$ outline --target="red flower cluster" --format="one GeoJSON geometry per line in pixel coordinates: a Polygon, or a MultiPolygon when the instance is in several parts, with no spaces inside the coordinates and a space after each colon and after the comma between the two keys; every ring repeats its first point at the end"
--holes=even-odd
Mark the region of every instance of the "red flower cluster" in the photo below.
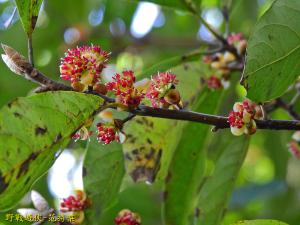
{"type": "Polygon", "coordinates": [[[60,71],[62,79],[70,81],[73,88],[77,91],[85,91],[88,86],[93,86],[99,81],[99,77],[105,65],[109,58],[109,53],[103,50],[98,46],[81,46],[83,47],[78,47],[74,49],[68,50],[61,62],[60,71]]]}
{"type": "Polygon", "coordinates": [[[141,220],[139,216],[135,213],[134,213],[129,210],[125,209],[126,210],[122,210],[115,219],[115,224],[118,225],[141,225],[141,220]]]}
{"type": "Polygon", "coordinates": [[[239,102],[234,104],[233,111],[230,112],[228,117],[228,121],[230,125],[232,133],[237,136],[244,134],[242,133],[249,134],[254,134],[256,131],[256,124],[254,119],[261,119],[262,115],[261,108],[254,103],[253,103],[249,100],[245,100],[245,101],[241,103],[239,102]]]}
{"type": "Polygon", "coordinates": [[[114,141],[115,141],[119,142],[120,140],[118,133],[119,132],[115,125],[110,123],[108,124],[98,123],[97,126],[97,131],[98,133],[97,138],[98,142],[101,142],[105,144],[109,144],[114,141]]]}
{"type": "Polygon", "coordinates": [[[208,88],[215,90],[223,88],[222,87],[221,79],[214,75],[211,75],[207,80],[207,84],[208,88]]]}
{"type": "Polygon", "coordinates": [[[113,91],[116,96],[116,102],[129,107],[134,108],[138,106],[143,98],[144,98],[144,93],[136,88],[135,88],[134,84],[136,79],[134,75],[133,71],[123,71],[122,74],[116,74],[113,78],[114,81],[106,84],[107,90],[112,91],[113,91]]]}
{"type": "Polygon", "coordinates": [[[152,77],[149,89],[147,90],[146,97],[150,99],[153,107],[159,107],[162,105],[167,103],[172,104],[176,104],[180,102],[180,98],[179,93],[174,94],[176,93],[169,92],[173,89],[175,89],[175,85],[179,84],[178,83],[178,80],[177,80],[175,75],[169,72],[165,72],[163,73],[159,73],[155,76],[152,77]],[[168,95],[169,93],[172,94],[171,102],[167,101],[169,100],[168,95]],[[178,95],[177,97],[174,95],[178,95]]]}
{"type": "Polygon", "coordinates": [[[90,203],[87,199],[85,194],[84,192],[80,190],[77,190],[75,191],[76,195],[74,196],[72,195],[67,198],[64,198],[60,205],[60,208],[61,212],[73,212],[82,211],[89,207],[90,203]]]}

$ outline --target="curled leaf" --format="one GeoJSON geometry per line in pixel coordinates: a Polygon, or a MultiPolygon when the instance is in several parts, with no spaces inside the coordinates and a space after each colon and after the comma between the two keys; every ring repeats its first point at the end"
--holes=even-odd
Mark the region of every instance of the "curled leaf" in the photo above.
{"type": "Polygon", "coordinates": [[[32,190],[31,192],[31,196],[32,202],[34,206],[37,210],[42,212],[50,210],[49,209],[49,205],[48,203],[43,196],[36,191],[32,190]]]}
{"type": "Polygon", "coordinates": [[[2,47],[5,53],[6,54],[2,54],[2,58],[5,63],[11,71],[19,75],[23,75],[29,72],[33,69],[31,65],[28,60],[14,49],[9,46],[2,44],[2,47]]]}

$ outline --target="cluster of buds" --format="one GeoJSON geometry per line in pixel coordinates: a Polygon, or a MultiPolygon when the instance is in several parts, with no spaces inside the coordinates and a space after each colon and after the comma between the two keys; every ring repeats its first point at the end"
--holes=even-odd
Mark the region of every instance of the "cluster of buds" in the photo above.
{"type": "Polygon", "coordinates": [[[83,191],[79,190],[75,190],[75,195],[71,195],[68,197],[63,199],[60,205],[60,211],[63,212],[71,212],[82,211],[89,207],[90,206],[90,202],[87,198],[85,193],[83,191]]]}
{"type": "Polygon", "coordinates": [[[95,90],[101,90],[101,92],[105,92],[103,85],[101,83],[100,75],[107,62],[109,58],[109,53],[101,49],[101,47],[91,45],[93,46],[84,46],[75,48],[68,51],[65,56],[61,61],[60,69],[61,77],[62,79],[70,81],[72,86],[74,90],[81,92],[85,91],[89,88],[93,88],[95,90]]]}
{"type": "Polygon", "coordinates": [[[136,78],[133,72],[134,71],[123,71],[122,74],[116,74],[113,78],[113,82],[108,82],[106,85],[107,90],[112,91],[113,91],[116,97],[116,103],[119,103],[130,108],[136,108],[140,103],[144,97],[144,95],[143,91],[138,89],[135,85],[136,78]]]}
{"type": "Polygon", "coordinates": [[[178,90],[176,90],[176,86],[178,83],[178,81],[175,75],[169,72],[159,72],[159,73],[151,78],[151,82],[146,94],[146,97],[150,99],[151,102],[153,107],[157,107],[168,108],[171,106],[173,106],[181,108],[181,99],[180,94],[178,90]]]}
{"type": "Polygon", "coordinates": [[[231,33],[228,37],[227,39],[228,43],[236,48],[239,55],[244,55],[246,50],[247,44],[247,42],[243,35],[244,34],[238,33],[231,33]]]}
{"type": "Polygon", "coordinates": [[[81,224],[84,220],[84,210],[88,208],[91,204],[91,201],[89,200],[84,192],[80,190],[75,190],[75,195],[71,195],[68,197],[63,199],[61,203],[60,204],[60,211],[63,213],[71,213],[74,217],[74,221],[71,223],[76,225],[78,224],[81,224]]]}
{"type": "Polygon", "coordinates": [[[289,143],[288,146],[288,148],[290,152],[296,159],[300,159],[300,145],[299,147],[300,141],[300,131],[298,131],[293,134],[292,139],[289,143]]]}
{"type": "MultiPolygon", "coordinates": [[[[231,72],[232,66],[236,65],[235,64],[237,59],[235,55],[231,52],[227,51],[223,52],[219,52],[214,54],[204,56],[203,59],[204,63],[209,65],[212,69],[214,69],[223,75],[224,79],[226,79],[228,75],[231,72]]],[[[233,33],[228,36],[227,40],[230,45],[235,48],[237,53],[242,56],[244,55],[246,48],[247,43],[242,34],[238,33],[237,34],[233,33]]]]}
{"type": "Polygon", "coordinates": [[[139,215],[127,209],[123,209],[125,210],[120,211],[118,215],[115,219],[115,224],[118,225],[141,225],[141,220],[139,215]]]}
{"type": "MultiPolygon", "coordinates": [[[[136,82],[136,78],[133,71],[126,70],[113,76],[111,82],[102,83],[100,75],[109,58],[109,53],[101,49],[100,46],[84,46],[69,50],[65,55],[61,62],[60,71],[62,79],[70,81],[74,90],[81,92],[88,90],[93,90],[105,96],[109,91],[113,93],[115,97],[115,101],[118,109],[135,109],[141,104],[142,100],[146,97],[150,100],[153,107],[167,108],[172,107],[176,109],[182,108],[180,93],[176,88],[178,81],[175,75],[169,72],[161,72],[151,78],[151,80],[146,79],[136,82]]],[[[97,141],[103,143],[108,144],[114,141],[123,142],[126,137],[122,130],[122,123],[116,119],[110,118],[110,121],[105,121],[97,124],[97,141]]],[[[88,140],[93,133],[88,129],[94,120],[89,121],[80,128],[72,137],[75,141],[80,140],[88,140]]],[[[211,85],[217,88],[216,84],[211,85]]]]}
{"type": "Polygon", "coordinates": [[[206,79],[207,87],[210,89],[214,90],[223,89],[221,88],[227,89],[229,87],[230,83],[229,81],[222,78],[219,78],[219,77],[215,75],[212,75],[206,79]]]}
{"type": "Polygon", "coordinates": [[[97,126],[97,138],[98,142],[102,143],[106,145],[112,143],[110,142],[116,141],[122,143],[125,141],[126,137],[126,135],[122,132],[123,122],[120,120],[119,120],[116,119],[111,122],[107,123],[98,123],[97,126]]]}
{"type": "Polygon", "coordinates": [[[242,102],[238,102],[234,104],[233,109],[234,110],[229,113],[228,121],[230,125],[232,134],[239,136],[243,134],[243,133],[248,134],[250,135],[255,133],[256,131],[256,124],[254,119],[262,119],[263,115],[262,108],[249,100],[246,100],[241,103],[242,102]]]}

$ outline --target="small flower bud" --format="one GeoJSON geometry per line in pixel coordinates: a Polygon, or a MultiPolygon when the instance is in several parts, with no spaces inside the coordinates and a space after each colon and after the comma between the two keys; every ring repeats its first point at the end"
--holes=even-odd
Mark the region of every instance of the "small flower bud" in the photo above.
{"type": "Polygon", "coordinates": [[[172,89],[168,91],[164,97],[164,100],[171,105],[177,105],[179,103],[181,99],[179,91],[175,89],[172,89]]]}
{"type": "Polygon", "coordinates": [[[294,140],[299,143],[300,141],[300,131],[296,131],[292,136],[293,140],[294,140]]]}
{"type": "Polygon", "coordinates": [[[242,40],[237,46],[237,50],[240,55],[244,55],[246,52],[247,45],[247,41],[246,40],[242,40]]]}
{"type": "Polygon", "coordinates": [[[23,75],[27,73],[30,73],[33,69],[32,65],[29,62],[24,56],[19,53],[14,49],[6,45],[2,44],[2,47],[5,53],[6,54],[2,54],[2,58],[5,63],[11,71],[19,75],[23,75]]]}
{"type": "Polygon", "coordinates": [[[235,55],[233,55],[233,54],[229,52],[225,52],[224,55],[224,60],[225,64],[235,61],[236,59],[235,55]]]}
{"type": "Polygon", "coordinates": [[[246,128],[244,132],[245,132],[245,134],[251,135],[256,133],[256,124],[254,120],[252,120],[254,119],[250,120],[250,122],[246,124],[246,128]]]}
{"type": "Polygon", "coordinates": [[[211,75],[207,80],[207,84],[208,88],[215,90],[220,89],[222,88],[222,84],[220,79],[216,76],[215,75],[211,75]]]}
{"type": "Polygon", "coordinates": [[[86,88],[85,85],[79,82],[75,81],[76,82],[71,83],[72,88],[76,91],[79,92],[83,92],[85,89],[86,88]]]}
{"type": "Polygon", "coordinates": [[[93,86],[93,90],[103,95],[106,95],[108,91],[105,85],[100,83],[98,83],[93,86]]]}
{"type": "Polygon", "coordinates": [[[141,225],[141,220],[139,215],[130,211],[131,210],[125,209],[121,211],[120,211],[118,215],[115,219],[115,224],[118,225],[141,225]]]}
{"type": "Polygon", "coordinates": [[[288,148],[290,152],[295,158],[300,159],[300,151],[299,144],[295,141],[290,141],[289,145],[288,143],[288,148]]]}
{"type": "Polygon", "coordinates": [[[113,121],[113,114],[111,110],[109,109],[108,109],[101,111],[99,114],[99,116],[103,121],[112,123],[113,121]]]}
{"type": "Polygon", "coordinates": [[[75,197],[74,195],[70,195],[69,197],[63,199],[63,200],[60,205],[60,208],[61,212],[73,212],[82,211],[89,207],[90,206],[90,202],[86,197],[85,193],[84,192],[80,190],[76,190],[75,193],[75,197]]]}

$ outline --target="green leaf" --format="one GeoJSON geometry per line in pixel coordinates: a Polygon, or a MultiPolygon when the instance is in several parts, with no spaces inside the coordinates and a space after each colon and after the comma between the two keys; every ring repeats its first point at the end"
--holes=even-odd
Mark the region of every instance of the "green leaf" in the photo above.
{"type": "Polygon", "coordinates": [[[235,184],[235,182],[247,152],[249,143],[249,138],[246,136],[239,137],[235,137],[230,134],[230,131],[225,131],[228,132],[227,136],[222,136],[223,140],[219,147],[223,149],[222,153],[217,161],[216,160],[215,168],[211,176],[205,182],[200,190],[199,197],[198,209],[197,209],[199,216],[197,223],[197,225],[213,225],[220,224],[222,219],[230,196],[235,184]]]}
{"type": "Polygon", "coordinates": [[[155,74],[159,71],[166,71],[171,68],[175,67],[181,64],[190,62],[195,61],[200,59],[200,57],[206,52],[199,49],[182,56],[176,56],[169,59],[167,59],[157,63],[138,74],[138,76],[142,78],[149,77],[154,74],[155,74]]]}
{"type": "Polygon", "coordinates": [[[37,21],[40,8],[43,1],[44,0],[15,0],[18,10],[23,27],[28,36],[31,36],[35,28],[36,23],[37,21]]]}
{"type": "Polygon", "coordinates": [[[300,73],[300,27],[298,22],[300,19],[300,1],[296,0],[277,0],[261,18],[257,24],[249,41],[246,63],[244,74],[244,85],[248,92],[247,96],[251,99],[257,102],[264,102],[273,99],[282,95],[286,90],[296,79],[300,73]]]}
{"type": "Polygon", "coordinates": [[[125,128],[125,132],[127,135],[127,139],[123,146],[125,156],[126,170],[135,182],[146,181],[152,183],[155,179],[159,170],[165,170],[165,164],[160,162],[169,157],[176,144],[176,137],[178,133],[178,121],[173,121],[164,119],[154,118],[138,117],[126,124],[125,128]]]}
{"type": "Polygon", "coordinates": [[[121,184],[125,173],[122,146],[121,144],[114,142],[108,145],[99,144],[95,138],[93,138],[87,147],[83,168],[83,177],[84,187],[85,191],[91,200],[92,204],[91,208],[87,211],[87,218],[88,224],[99,224],[99,215],[103,213],[107,209],[114,203],[118,195],[121,184]]]}
{"type": "MultiPolygon", "coordinates": [[[[190,122],[183,128],[182,135],[175,151],[171,162],[166,180],[165,191],[164,212],[165,224],[182,225],[187,224],[188,218],[192,213],[195,206],[195,199],[197,195],[197,191],[201,182],[205,169],[205,156],[206,154],[205,149],[210,130],[210,127],[206,125],[190,122]]],[[[201,93],[192,110],[211,114],[216,113],[222,91],[212,91],[208,89],[204,89],[201,93]]]]}
{"type": "Polygon", "coordinates": [[[13,207],[29,190],[33,183],[51,167],[56,158],[55,154],[59,149],[63,149],[68,143],[73,133],[83,125],[86,120],[90,118],[96,109],[102,105],[103,101],[100,97],[73,92],[56,91],[38,94],[28,97],[19,98],[13,101],[2,108],[0,112],[0,212],[13,207]]]}
{"type": "Polygon", "coordinates": [[[252,220],[240,221],[236,223],[232,224],[233,225],[289,225],[287,224],[286,223],[275,220],[264,220],[260,219],[262,220],[252,220]]]}
{"type": "MultiPolygon", "coordinates": [[[[201,0],[148,0],[146,1],[151,2],[159,5],[173,8],[182,10],[186,10],[190,11],[190,9],[191,7],[197,10],[198,10],[201,4],[201,0]]],[[[137,2],[141,2],[144,0],[132,0],[137,2]]]]}
{"type": "MultiPolygon", "coordinates": [[[[173,152],[180,137],[183,123],[178,121],[154,118],[137,117],[129,123],[125,125],[125,132],[127,135],[127,139],[123,146],[125,157],[125,163],[127,171],[135,181],[144,181],[153,182],[156,177],[160,180],[164,178],[166,175],[173,152]]],[[[179,66],[172,69],[172,72],[178,76],[179,84],[177,87],[181,95],[182,100],[186,101],[194,97],[198,92],[200,85],[200,75],[204,74],[203,68],[199,62],[189,63],[183,66],[179,66]]]]}

